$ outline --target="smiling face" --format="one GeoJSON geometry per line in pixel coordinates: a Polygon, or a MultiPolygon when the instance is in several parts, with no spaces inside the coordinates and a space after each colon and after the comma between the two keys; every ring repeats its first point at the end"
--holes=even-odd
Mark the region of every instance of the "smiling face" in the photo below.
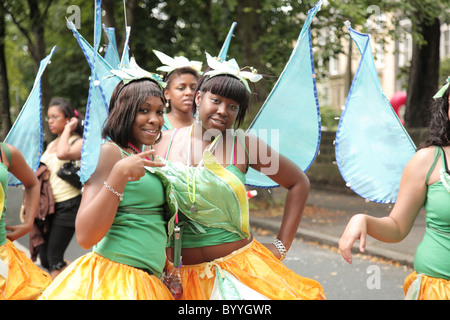
{"type": "Polygon", "coordinates": [[[164,93],[166,100],[170,101],[170,105],[172,110],[179,111],[185,113],[192,113],[193,99],[197,83],[197,78],[193,75],[189,73],[185,73],[174,76],[170,81],[169,85],[164,91],[164,93]]]}
{"type": "Polygon", "coordinates": [[[224,132],[226,129],[230,129],[235,121],[239,111],[239,104],[235,101],[210,92],[197,92],[196,97],[196,105],[198,106],[199,118],[205,130],[216,129],[224,132]]]}
{"type": "Polygon", "coordinates": [[[138,108],[135,119],[132,126],[131,139],[130,143],[136,146],[147,145],[153,145],[160,134],[164,121],[163,115],[164,113],[164,104],[162,98],[155,96],[153,96],[146,99],[138,108]]]}

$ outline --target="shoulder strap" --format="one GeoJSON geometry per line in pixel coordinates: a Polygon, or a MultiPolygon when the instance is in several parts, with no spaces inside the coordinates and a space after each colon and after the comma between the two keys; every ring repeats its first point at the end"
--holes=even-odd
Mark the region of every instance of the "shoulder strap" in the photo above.
{"type": "Polygon", "coordinates": [[[243,147],[246,153],[248,159],[250,159],[249,156],[248,149],[247,151],[245,140],[245,135],[244,135],[242,130],[239,129],[234,132],[234,133],[232,145],[232,151],[230,157],[230,163],[234,165],[236,164],[236,155],[235,140],[236,136],[237,138],[243,147]]]}
{"type": "Polygon", "coordinates": [[[178,131],[178,128],[177,128],[173,130],[169,143],[169,144],[166,151],[165,157],[164,157],[166,161],[168,158],[168,154],[169,156],[170,149],[172,145],[173,140],[175,136],[178,131]]]}
{"type": "Polygon", "coordinates": [[[432,172],[433,171],[438,160],[440,155],[439,152],[440,147],[434,146],[434,159],[432,164],[427,174],[426,178],[425,183],[428,184],[429,179],[432,172]]]}
{"type": "Polygon", "coordinates": [[[121,153],[121,158],[123,158],[125,154],[126,155],[128,156],[130,155],[119,146],[117,144],[110,140],[106,141],[105,143],[113,145],[117,147],[121,153]]]}
{"type": "MultiPolygon", "coordinates": [[[[10,150],[8,146],[5,142],[1,142],[0,144],[2,149],[3,149],[5,153],[9,163],[10,166],[11,163],[12,155],[10,150]]],[[[3,159],[1,159],[2,161],[3,163],[3,159]]]]}

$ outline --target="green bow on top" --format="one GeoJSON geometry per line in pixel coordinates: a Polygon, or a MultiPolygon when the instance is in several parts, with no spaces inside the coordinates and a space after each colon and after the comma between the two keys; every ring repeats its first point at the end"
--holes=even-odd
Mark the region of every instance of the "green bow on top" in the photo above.
{"type": "Polygon", "coordinates": [[[448,88],[450,84],[450,77],[448,77],[446,81],[448,82],[433,96],[434,99],[441,98],[443,97],[441,96],[443,96],[445,92],[448,88]]]}

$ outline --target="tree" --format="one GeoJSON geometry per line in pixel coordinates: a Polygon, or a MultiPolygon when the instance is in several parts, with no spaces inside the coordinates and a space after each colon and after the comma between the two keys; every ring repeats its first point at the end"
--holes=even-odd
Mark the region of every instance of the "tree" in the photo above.
{"type": "Polygon", "coordinates": [[[0,136],[5,138],[12,125],[10,114],[10,110],[9,87],[7,77],[7,70],[5,52],[5,41],[6,31],[5,14],[5,10],[3,6],[0,6],[0,97],[1,109],[0,136]]]}
{"type": "MultiPolygon", "coordinates": [[[[46,50],[44,32],[44,25],[50,5],[52,4],[53,0],[38,1],[39,0],[22,0],[20,1],[5,1],[4,5],[7,13],[11,16],[12,20],[26,39],[27,39],[28,50],[33,60],[36,74],[40,66],[40,62],[46,55],[46,50]]],[[[50,88],[48,74],[44,73],[41,79],[41,83],[42,93],[41,97],[43,106],[43,111],[46,115],[46,108],[50,100],[50,88]]],[[[48,128],[45,127],[46,133],[50,136],[52,135],[48,128]]]]}

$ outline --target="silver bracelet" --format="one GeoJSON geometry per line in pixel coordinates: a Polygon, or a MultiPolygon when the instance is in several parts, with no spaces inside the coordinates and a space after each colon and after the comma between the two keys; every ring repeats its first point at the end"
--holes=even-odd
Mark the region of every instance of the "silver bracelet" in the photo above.
{"type": "Polygon", "coordinates": [[[285,259],[287,252],[287,251],[283,243],[279,239],[275,239],[272,244],[276,247],[279,252],[281,257],[280,260],[281,261],[285,259]]]}
{"type": "Polygon", "coordinates": [[[120,199],[121,202],[123,199],[123,194],[118,192],[108,185],[106,181],[104,181],[104,186],[111,192],[115,195],[119,197],[118,198],[120,199]]]}

